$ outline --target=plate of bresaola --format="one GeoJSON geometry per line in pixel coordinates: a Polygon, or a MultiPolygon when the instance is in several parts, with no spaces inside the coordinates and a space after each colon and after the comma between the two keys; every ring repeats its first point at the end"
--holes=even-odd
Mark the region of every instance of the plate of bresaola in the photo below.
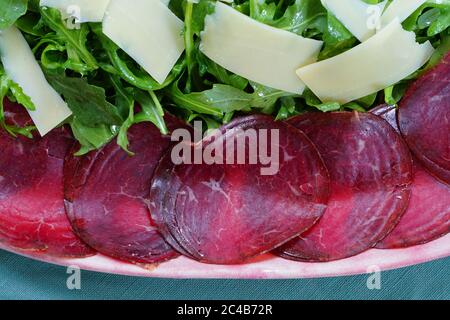
{"type": "MultiPolygon", "coordinates": [[[[450,56],[412,83],[398,106],[381,105],[369,112],[306,112],[281,122],[263,114],[245,114],[205,135],[168,112],[165,116],[168,134],[164,134],[151,122],[142,122],[131,127],[128,133],[129,144],[127,152],[113,141],[98,150],[79,156],[77,143],[68,127],[62,126],[45,136],[16,136],[3,129],[0,133],[0,248],[40,261],[101,272],[148,277],[191,278],[251,278],[255,279],[320,277],[359,274],[408,266],[450,256],[450,123],[450,56]]],[[[6,98],[3,105],[6,125],[23,126],[31,124],[31,120],[22,107],[6,98]]]]}

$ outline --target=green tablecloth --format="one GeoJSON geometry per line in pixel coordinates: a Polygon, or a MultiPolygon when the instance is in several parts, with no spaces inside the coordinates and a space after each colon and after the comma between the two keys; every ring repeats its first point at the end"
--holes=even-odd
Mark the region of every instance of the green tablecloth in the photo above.
{"type": "Polygon", "coordinates": [[[81,276],[81,290],[72,291],[67,288],[66,283],[68,275],[65,268],[37,262],[2,251],[0,251],[0,299],[445,299],[450,300],[450,258],[440,260],[412,267],[381,273],[381,290],[368,290],[367,285],[367,276],[359,276],[323,279],[281,280],[266,280],[262,281],[240,280],[177,280],[136,278],[102,274],[82,271],[81,276]]]}

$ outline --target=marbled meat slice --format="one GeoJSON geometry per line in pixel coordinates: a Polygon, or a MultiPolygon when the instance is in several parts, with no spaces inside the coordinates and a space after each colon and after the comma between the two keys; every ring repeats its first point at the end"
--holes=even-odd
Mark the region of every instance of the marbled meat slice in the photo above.
{"type": "MultiPolygon", "coordinates": [[[[450,232],[450,187],[435,178],[426,171],[422,166],[420,162],[413,158],[413,182],[411,186],[411,198],[408,208],[398,224],[389,235],[376,246],[385,249],[408,247],[426,243],[436,239],[450,232]]],[[[383,105],[371,111],[387,120],[398,132],[397,117],[397,109],[393,106],[383,105]]]]}
{"type": "MultiPolygon", "coordinates": [[[[0,133],[0,241],[8,246],[21,250],[42,252],[44,254],[61,257],[82,257],[94,254],[93,250],[86,246],[74,233],[65,213],[64,206],[63,181],[63,167],[65,154],[73,143],[71,136],[64,128],[55,129],[43,138],[36,136],[32,139],[21,136],[13,137],[1,128],[0,133]]],[[[31,120],[23,107],[5,100],[5,118],[8,124],[21,126],[32,125],[31,120]]]]}
{"type": "Polygon", "coordinates": [[[274,121],[271,117],[256,115],[238,119],[223,127],[216,133],[193,145],[187,145],[187,151],[183,154],[185,159],[192,159],[194,154],[200,155],[200,162],[190,163],[186,161],[174,165],[173,152],[167,154],[162,160],[155,174],[150,195],[150,207],[155,223],[168,233],[193,257],[201,262],[217,264],[240,264],[253,257],[278,247],[311,227],[322,215],[326,208],[329,192],[329,178],[328,173],[316,149],[309,139],[299,130],[285,123],[274,121]],[[273,156],[272,161],[262,161],[261,155],[273,156]],[[273,170],[265,171],[261,169],[272,167],[273,170]],[[208,159],[208,155],[214,156],[208,159]]]}
{"type": "MultiPolygon", "coordinates": [[[[80,158],[72,155],[66,159],[65,181],[66,203],[67,213],[77,234],[92,247],[101,253],[118,259],[139,264],[151,264],[166,261],[179,255],[162,237],[151,219],[147,204],[147,199],[154,170],[163,154],[171,145],[170,136],[161,135],[160,131],[151,123],[141,123],[133,126],[129,131],[130,150],[136,154],[130,156],[113,141],[102,149],[80,158]]],[[[186,125],[172,116],[166,116],[166,122],[170,130],[175,129],[186,125]]]]}
{"type": "Polygon", "coordinates": [[[292,118],[287,122],[304,131],[317,147],[328,168],[331,178],[331,196],[328,208],[321,220],[310,230],[281,248],[278,253],[285,258],[302,261],[330,261],[346,258],[360,253],[374,246],[392,230],[409,204],[412,160],[406,145],[402,139],[386,121],[374,115],[348,112],[337,113],[310,113],[292,118]]]}
{"type": "Polygon", "coordinates": [[[426,169],[443,182],[450,184],[450,53],[448,53],[441,63],[421,77],[409,88],[400,104],[398,117],[400,130],[413,153],[426,169]]]}

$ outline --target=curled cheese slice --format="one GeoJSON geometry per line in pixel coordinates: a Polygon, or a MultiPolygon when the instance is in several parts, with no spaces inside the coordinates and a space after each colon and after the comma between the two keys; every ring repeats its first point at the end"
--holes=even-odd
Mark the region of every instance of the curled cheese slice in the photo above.
{"type": "Polygon", "coordinates": [[[300,67],[316,61],[323,43],[316,40],[304,38],[293,33],[275,28],[256,21],[225,4],[217,2],[214,14],[207,17],[204,30],[201,35],[202,41],[199,49],[209,58],[229,71],[266,86],[296,94],[301,94],[306,86],[295,75],[295,70],[300,67]]]}
{"type": "Polygon", "coordinates": [[[424,65],[435,51],[430,42],[419,44],[415,41],[415,34],[404,30],[399,21],[395,20],[385,28],[367,41],[350,50],[332,58],[298,69],[297,73],[300,79],[324,102],[338,102],[342,104],[364,97],[390,86],[410,75],[424,65]]]}
{"type": "Polygon", "coordinates": [[[75,17],[80,22],[101,22],[104,16],[107,7],[110,0],[40,0],[40,6],[44,6],[59,9],[62,13],[64,15],[75,17]]]}
{"type": "Polygon", "coordinates": [[[103,24],[103,32],[108,37],[130,56],[156,80],[161,84],[165,81],[168,75],[185,49],[183,35],[182,36],[184,23],[160,0],[111,0],[104,17],[103,24]]]}
{"type": "Polygon", "coordinates": [[[360,41],[362,42],[368,39],[376,33],[376,30],[379,24],[379,20],[387,3],[387,1],[374,5],[367,4],[361,0],[321,0],[323,5],[360,41]]]}
{"type": "Polygon", "coordinates": [[[50,85],[47,81],[27,42],[19,30],[15,27],[0,31],[0,46],[1,60],[6,73],[11,79],[21,87],[25,94],[29,96],[34,104],[36,109],[33,111],[29,111],[30,115],[40,134],[43,136],[56,127],[72,114],[67,105],[61,97],[50,85]]]}

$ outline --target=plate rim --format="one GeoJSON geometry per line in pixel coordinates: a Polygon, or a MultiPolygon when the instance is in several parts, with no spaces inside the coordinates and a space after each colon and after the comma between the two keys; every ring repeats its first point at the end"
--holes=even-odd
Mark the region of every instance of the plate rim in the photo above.
{"type": "Polygon", "coordinates": [[[372,249],[356,256],[338,261],[319,263],[310,263],[290,261],[268,254],[257,258],[253,261],[242,265],[235,265],[229,266],[204,264],[182,257],[166,262],[154,265],[140,266],[110,258],[99,254],[85,258],[72,259],[47,256],[43,253],[23,251],[9,247],[0,243],[0,249],[35,260],[65,267],[74,267],[83,270],[102,273],[136,277],[178,279],[291,279],[320,278],[346,276],[366,274],[375,272],[392,270],[428,262],[450,256],[450,234],[428,243],[412,247],[399,249],[372,249]]]}

